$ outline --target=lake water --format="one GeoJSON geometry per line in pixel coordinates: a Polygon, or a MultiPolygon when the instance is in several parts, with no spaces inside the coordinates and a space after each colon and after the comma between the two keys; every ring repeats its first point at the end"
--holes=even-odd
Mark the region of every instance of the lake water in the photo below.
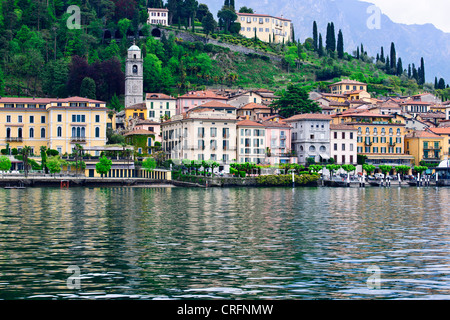
{"type": "Polygon", "coordinates": [[[0,190],[0,299],[7,299],[295,299],[450,299],[450,214],[449,203],[450,189],[446,188],[232,188],[228,189],[148,188],[124,188],[30,188],[23,190],[0,190]]]}

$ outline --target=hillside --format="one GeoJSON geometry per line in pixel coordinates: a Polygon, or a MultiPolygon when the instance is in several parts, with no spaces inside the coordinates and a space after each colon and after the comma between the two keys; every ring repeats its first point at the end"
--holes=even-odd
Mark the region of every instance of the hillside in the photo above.
{"type": "MultiPolygon", "coordinates": [[[[422,89],[410,78],[385,75],[383,68],[363,59],[356,59],[350,54],[346,54],[343,59],[337,59],[334,52],[321,57],[313,49],[310,42],[277,45],[217,32],[208,38],[219,40],[219,46],[208,43],[206,36],[201,34],[201,26],[194,31],[204,37],[202,41],[188,42],[177,37],[169,30],[180,30],[174,25],[158,40],[151,36],[149,26],[145,24],[147,1],[82,1],[63,1],[0,0],[1,5],[0,16],[0,95],[20,96],[61,97],[79,95],[106,101],[109,107],[119,110],[123,107],[124,79],[124,66],[127,49],[134,41],[141,47],[144,57],[144,92],[161,92],[174,95],[182,94],[188,90],[216,87],[269,88],[281,91],[289,82],[299,83],[311,89],[326,89],[326,84],[342,76],[369,83],[369,91],[376,94],[412,94],[422,89]],[[81,3],[82,29],[67,29],[68,15],[63,8],[72,3],[81,3]],[[275,55],[279,59],[271,60],[257,53],[242,54],[220,46],[227,43],[275,55]],[[104,28],[118,31],[119,39],[111,41],[102,38],[104,28]],[[115,7],[107,6],[110,2],[115,2],[115,7]],[[139,34],[138,39],[132,36],[139,34]]],[[[184,18],[183,23],[188,24],[189,19],[184,18]]]]}

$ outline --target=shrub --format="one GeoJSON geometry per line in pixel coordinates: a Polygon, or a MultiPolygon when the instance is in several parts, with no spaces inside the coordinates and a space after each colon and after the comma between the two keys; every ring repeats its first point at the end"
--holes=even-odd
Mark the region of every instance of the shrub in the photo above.
{"type": "Polygon", "coordinates": [[[245,178],[246,176],[246,172],[244,171],[239,171],[239,175],[241,178],[245,178]]]}
{"type": "MultiPolygon", "coordinates": [[[[259,185],[270,186],[288,186],[292,184],[292,175],[289,174],[285,175],[273,175],[257,176],[257,182],[259,185]]],[[[318,174],[303,174],[299,175],[295,175],[294,180],[297,185],[305,185],[316,181],[320,178],[318,174]]]]}

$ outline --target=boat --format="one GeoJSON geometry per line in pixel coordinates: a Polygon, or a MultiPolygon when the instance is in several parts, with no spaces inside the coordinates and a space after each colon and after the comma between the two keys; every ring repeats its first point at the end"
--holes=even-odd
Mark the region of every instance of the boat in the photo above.
{"type": "Polygon", "coordinates": [[[26,188],[23,183],[20,183],[19,186],[11,186],[9,185],[4,187],[4,189],[26,189],[26,188]]]}

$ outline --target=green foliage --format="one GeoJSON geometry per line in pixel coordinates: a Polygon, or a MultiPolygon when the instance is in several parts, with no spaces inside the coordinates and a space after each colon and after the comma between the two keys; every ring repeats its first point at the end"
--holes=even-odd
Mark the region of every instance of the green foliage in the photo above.
{"type": "Polygon", "coordinates": [[[387,165],[380,165],[379,168],[382,172],[384,174],[385,174],[389,173],[392,169],[394,167],[387,165]]]}
{"type": "Polygon", "coordinates": [[[429,168],[425,166],[414,166],[414,171],[415,171],[421,174],[429,168]]]}
{"type": "MultiPolygon", "coordinates": [[[[288,186],[292,185],[292,175],[288,174],[283,175],[261,175],[256,178],[258,185],[267,186],[288,186]]],[[[303,174],[301,175],[294,175],[294,180],[296,185],[304,185],[312,183],[318,181],[320,177],[318,174],[303,174]]]]}
{"type": "Polygon", "coordinates": [[[280,115],[286,117],[290,117],[296,114],[301,113],[313,113],[321,111],[321,109],[316,102],[310,100],[307,90],[302,87],[298,85],[289,85],[287,91],[277,100],[270,105],[276,110],[277,110],[280,115]]]}
{"type": "Polygon", "coordinates": [[[5,156],[0,156],[0,171],[9,171],[11,167],[11,162],[9,158],[5,156]]]}
{"type": "Polygon", "coordinates": [[[364,171],[366,171],[369,176],[372,172],[374,172],[376,168],[374,165],[364,164],[363,163],[363,167],[362,165],[364,171]]]}
{"type": "Polygon", "coordinates": [[[47,160],[46,165],[46,166],[51,174],[53,174],[61,172],[62,168],[62,166],[66,164],[67,163],[58,156],[53,156],[47,160]]]}
{"type": "Polygon", "coordinates": [[[407,174],[411,168],[408,166],[404,165],[400,165],[400,166],[395,167],[395,169],[398,173],[403,174],[407,174]]]}
{"type": "Polygon", "coordinates": [[[148,171],[153,171],[156,167],[156,160],[152,158],[147,158],[143,161],[142,166],[143,168],[148,171]]]}
{"type": "Polygon", "coordinates": [[[308,168],[310,172],[318,173],[319,171],[323,169],[323,166],[321,165],[310,165],[308,168]]]}
{"type": "Polygon", "coordinates": [[[347,172],[351,172],[356,170],[356,167],[354,165],[348,164],[344,164],[343,166],[342,164],[342,169],[343,169],[347,172]]]}
{"type": "Polygon", "coordinates": [[[96,165],[96,172],[101,175],[103,175],[107,174],[110,170],[112,166],[112,161],[104,156],[102,156],[99,160],[98,164],[97,162],[96,165]]]}
{"type": "Polygon", "coordinates": [[[85,77],[82,81],[80,89],[80,95],[81,97],[85,97],[91,99],[96,99],[96,86],[95,82],[92,78],[88,77],[85,77]]]}

